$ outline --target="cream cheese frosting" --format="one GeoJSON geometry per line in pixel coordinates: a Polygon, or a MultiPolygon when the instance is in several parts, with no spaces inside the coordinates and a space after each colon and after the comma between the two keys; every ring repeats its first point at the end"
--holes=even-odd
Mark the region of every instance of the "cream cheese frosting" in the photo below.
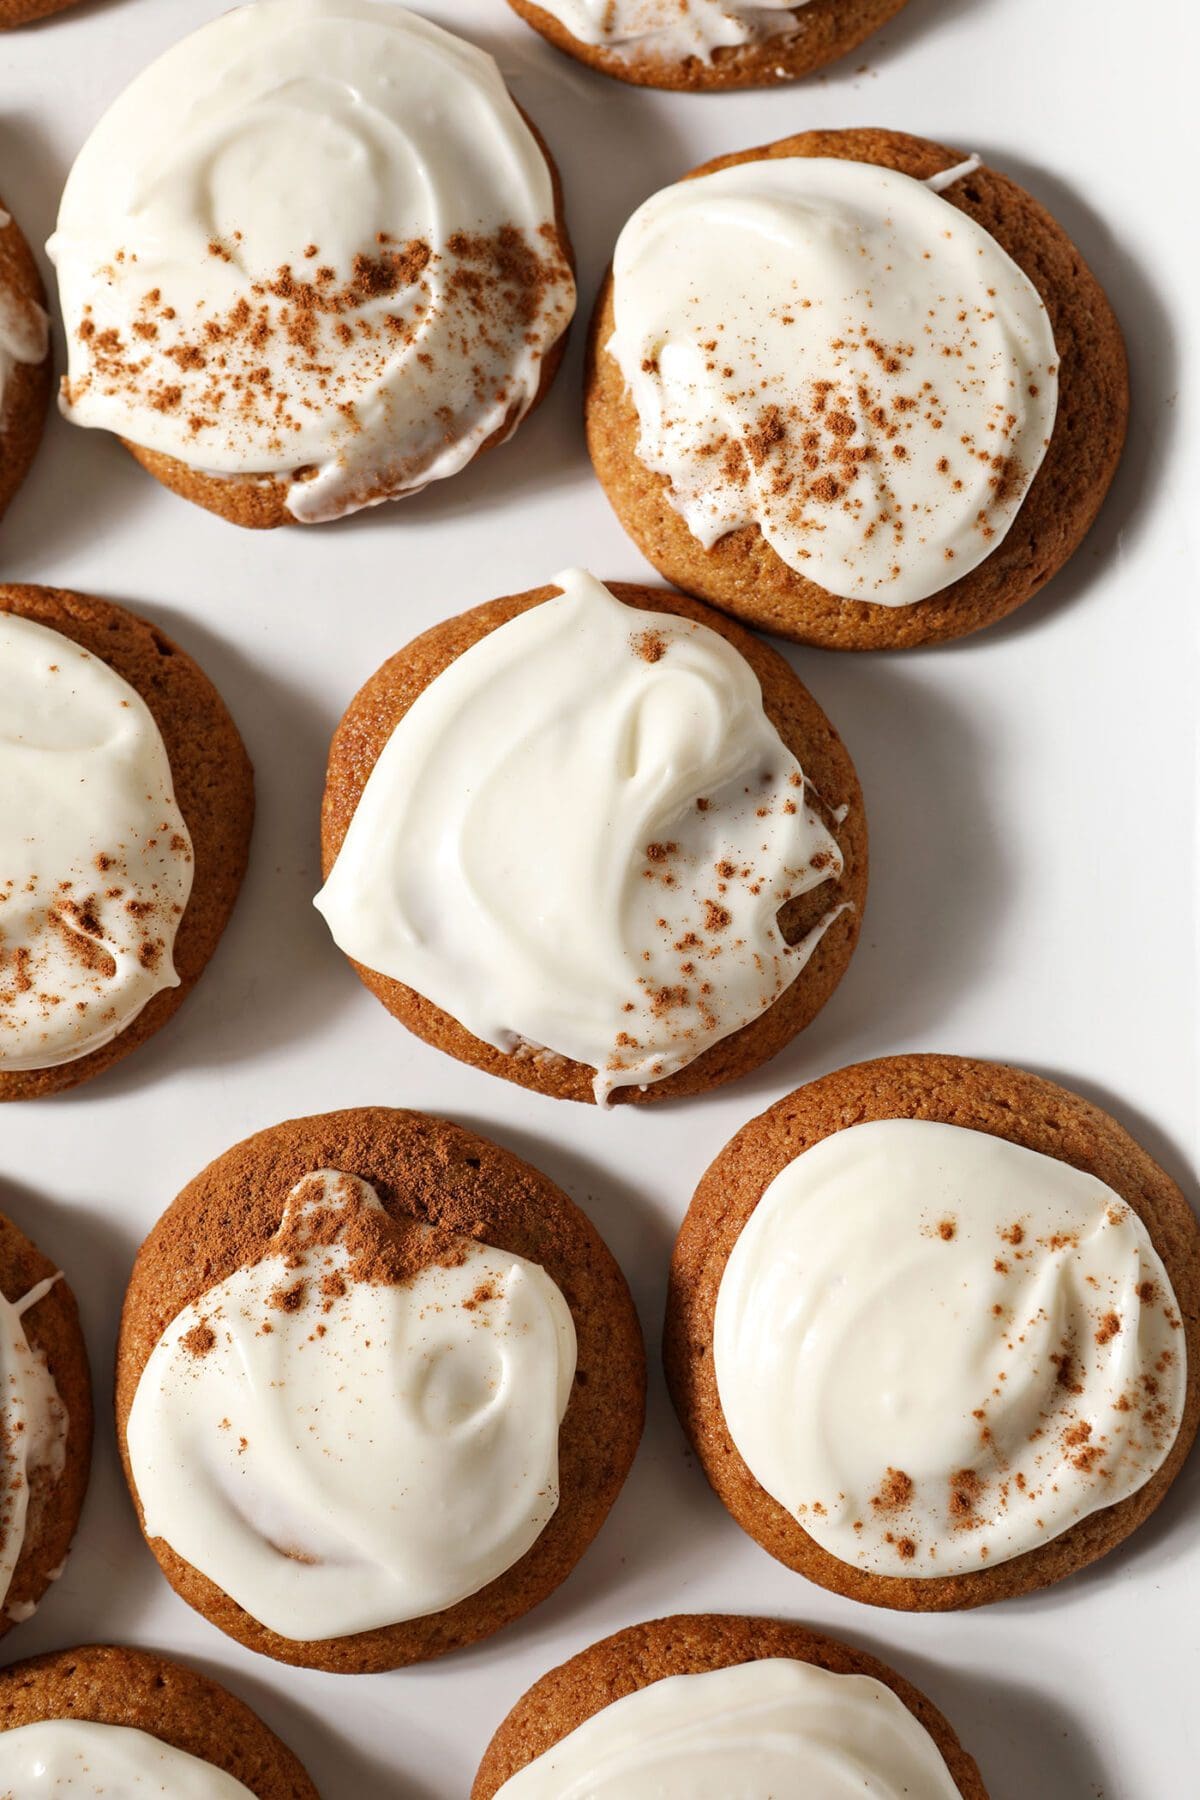
{"type": "Polygon", "coordinates": [[[609,1704],[504,1782],[495,1800],[732,1800],[776,1800],[783,1795],[802,1795],[809,1800],[958,1800],[959,1791],[932,1737],[891,1689],[870,1676],[838,1674],[795,1659],[773,1658],[658,1680],[609,1704]]]}
{"type": "Polygon", "coordinates": [[[191,890],[194,861],[191,840],[173,794],[171,769],[159,728],[142,698],[114,669],[70,639],[35,621],[0,611],[0,1071],[48,1068],[74,1060],[105,1044],[125,1029],[158,991],[179,985],[171,957],[177,928],[191,890]]]}
{"type": "Polygon", "coordinates": [[[988,1134],[931,1121],[905,1119],[853,1124],[806,1149],[772,1180],[733,1248],[720,1284],[714,1327],[714,1368],[721,1405],[734,1443],[758,1482],[834,1557],[876,1575],[924,1578],[955,1575],[1016,1557],[1141,1489],[1166,1458],[1181,1423],[1186,1383],[1185,1337],[1170,1280],[1139,1216],[1106,1183],[1067,1164],[988,1134]]]}
{"type": "Polygon", "coordinates": [[[553,183],[544,154],[487,54],[387,0],[259,0],[214,20],[148,67],[102,117],[71,170],[49,251],[57,267],[69,353],[62,408],[78,424],[106,429],[209,474],[288,478],[288,511],[301,522],[323,521],[457,473],[491,438],[508,436],[537,396],[545,359],[574,310],[574,281],[556,225],[553,183]]]}
{"type": "Polygon", "coordinates": [[[796,15],[808,0],[674,0],[537,0],[538,5],[567,29],[578,42],[612,51],[630,59],[651,58],[668,62],[682,62],[694,57],[711,63],[715,51],[795,34],[798,27],[796,15]]]}
{"type": "Polygon", "coordinates": [[[292,1190],[277,1234],[263,1259],[226,1277],[172,1320],[145,1363],[126,1425],[129,1458],[147,1535],[164,1541],[266,1627],[295,1642],[335,1638],[439,1612],[476,1592],[510,1568],[531,1547],[558,1506],[558,1433],[576,1374],[576,1340],[568,1304],[546,1271],[518,1256],[418,1224],[391,1227],[372,1188],[354,1176],[328,1170],[311,1173],[292,1190]]]}
{"type": "MultiPolygon", "coordinates": [[[[6,394],[15,368],[18,364],[35,365],[43,362],[49,351],[49,319],[41,306],[31,298],[17,292],[9,285],[0,283],[0,422],[3,418],[6,394]]],[[[0,208],[0,232],[12,223],[11,217],[0,208]]]]}
{"type": "Polygon", "coordinates": [[[372,770],[330,875],[316,902],[340,947],[357,961],[424,994],[485,1042],[507,1052],[548,1051],[593,1067],[599,1102],[618,1087],[660,1080],[763,1012],[798,976],[837,905],[801,943],[789,947],[777,925],[786,900],[839,878],[842,852],[810,803],[803,772],[766,716],[758,683],[746,660],[714,630],[680,617],[628,607],[583,570],[557,576],[558,595],[521,613],[477,642],[424,689],[397,726],[372,770]]]}
{"type": "Polygon", "coordinates": [[[168,1795],[174,1800],[254,1800],[250,1789],[210,1763],[137,1729],[72,1718],[36,1721],[0,1732],[0,1795],[20,1796],[22,1800],[43,1796],[75,1796],[79,1800],[102,1795],[105,1800],[147,1800],[168,1795]]]}
{"type": "MultiPolygon", "coordinates": [[[[55,1275],[39,1283],[15,1303],[0,1295],[0,1502],[0,1606],[6,1599],[25,1539],[29,1513],[32,1481],[39,1475],[55,1481],[65,1467],[68,1416],[43,1355],[28,1344],[23,1318],[50,1290],[61,1276],[55,1275]]],[[[34,1608],[20,1608],[19,1617],[28,1617],[34,1608]]],[[[13,1608],[8,1616],[17,1618],[18,1609],[13,1608]]]]}
{"type": "Polygon", "coordinates": [[[928,184],[876,165],[833,158],[780,157],[748,161],[663,189],[640,207],[619,235],[613,265],[614,330],[609,342],[638,415],[638,458],[667,481],[666,497],[705,549],[739,527],[756,526],[784,564],[835,596],[892,606],[915,604],[970,572],[1002,542],[1044,457],[1056,415],[1058,358],[1048,314],[1033,284],[990,234],[928,184]]]}

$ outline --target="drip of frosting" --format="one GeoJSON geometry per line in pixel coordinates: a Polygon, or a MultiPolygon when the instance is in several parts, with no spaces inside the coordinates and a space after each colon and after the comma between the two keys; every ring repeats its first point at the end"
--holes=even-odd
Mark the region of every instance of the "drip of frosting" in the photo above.
{"type": "Polygon", "coordinates": [[[160,1337],[140,1377],[127,1425],[128,1455],[148,1537],[162,1539],[262,1624],[292,1641],[334,1638],[440,1612],[509,1570],[531,1547],[558,1506],[558,1433],[575,1377],[576,1343],[570,1312],[557,1286],[540,1267],[509,1253],[417,1224],[391,1225],[371,1187],[353,1176],[321,1170],[292,1189],[278,1232],[262,1260],[227,1277],[179,1314],[160,1337]]]}
{"type": "Polygon", "coordinates": [[[958,1800],[958,1789],[933,1739],[892,1690],[870,1676],[837,1674],[804,1662],[775,1657],[656,1681],[606,1706],[510,1778],[499,1789],[495,1800],[732,1800],[776,1800],[784,1794],[814,1800],[958,1800]]]}
{"type": "Polygon", "coordinates": [[[694,57],[711,63],[715,51],[795,34],[798,27],[796,15],[809,0],[661,0],[538,0],[539,5],[582,43],[615,52],[630,60],[648,58],[679,63],[694,57]]]}
{"type": "Polygon", "coordinates": [[[807,801],[803,772],[767,718],[753,670],[719,633],[684,618],[627,607],[591,576],[575,569],[555,578],[561,594],[518,615],[472,646],[422,692],[396,727],[369,777],[329,879],[316,901],[340,947],[358,962],[416,989],[498,1050],[523,1054],[548,1051],[593,1067],[599,1102],[618,1087],[656,1082],[763,1012],[797,977],[837,907],[801,943],[789,947],[777,924],[783,903],[841,875],[842,853],[807,801]]]}
{"type": "Polygon", "coordinates": [[[105,1800],[144,1800],[170,1795],[172,1800],[254,1800],[250,1789],[210,1763],[139,1730],[76,1718],[42,1720],[0,1732],[0,1793],[32,1800],[41,1796],[77,1796],[79,1800],[102,1795],[105,1800]]]}
{"type": "Polygon", "coordinates": [[[103,428],[211,474],[289,477],[288,510],[303,523],[329,519],[457,473],[489,440],[512,431],[537,395],[544,359],[574,312],[574,283],[556,227],[553,186],[545,157],[488,55],[411,13],[379,0],[259,0],[214,20],[147,68],[107,112],[70,173],[50,253],[57,266],[70,357],[62,408],[78,424],[103,428]]]}
{"type": "MultiPolygon", "coordinates": [[[[0,423],[3,418],[6,394],[14,369],[18,364],[35,365],[43,361],[49,352],[49,321],[46,313],[32,298],[16,291],[11,284],[0,282],[0,423]]],[[[0,233],[12,223],[10,215],[0,209],[0,233]]]]}
{"type": "Polygon", "coordinates": [[[120,1034],[159,990],[179,985],[171,958],[177,927],[192,889],[193,859],[190,837],[175,800],[168,756],[155,720],[137,692],[107,664],[50,627],[0,611],[0,1070],[43,1069],[76,1060],[120,1034]]]}
{"type": "Polygon", "coordinates": [[[889,1120],[850,1125],[798,1155],[770,1184],[735,1244],[721,1281],[715,1315],[714,1367],[722,1409],[734,1442],[756,1479],[832,1556],[877,1575],[925,1578],[960,1574],[1017,1557],[1142,1488],[1166,1458],[1181,1423],[1186,1381],[1185,1338],[1170,1281],[1139,1217],[1105,1183],[1062,1162],[984,1133],[929,1121],[889,1120]]]}
{"type": "Polygon", "coordinates": [[[875,165],[838,159],[777,158],[744,163],[661,190],[636,212],[621,233],[614,256],[615,329],[609,342],[638,414],[638,456],[668,482],[667,498],[705,549],[739,527],[756,526],[783,562],[833,595],[890,606],[918,603],[971,571],[1002,543],[1050,444],[1057,404],[1057,355],[1048,314],[1033,284],[990,234],[926,183],[875,165]]]}
{"type": "MultiPolygon", "coordinates": [[[[56,1481],[65,1467],[68,1417],[43,1355],[29,1345],[22,1318],[48,1293],[60,1276],[56,1275],[39,1283],[14,1304],[0,1294],[0,1513],[0,1606],[6,1599],[25,1540],[32,1482],[37,1475],[56,1481]]],[[[9,1618],[29,1617],[35,1608],[28,1603],[9,1609],[9,1618]]]]}

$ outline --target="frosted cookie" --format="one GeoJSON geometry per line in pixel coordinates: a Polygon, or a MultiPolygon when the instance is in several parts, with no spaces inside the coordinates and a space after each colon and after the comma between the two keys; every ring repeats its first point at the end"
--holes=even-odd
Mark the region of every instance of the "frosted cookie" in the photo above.
{"type": "Polygon", "coordinates": [[[488,1746],[471,1791],[471,1800],[554,1800],[585,1795],[591,1800],[724,1800],[768,1800],[783,1795],[904,1795],[925,1800],[988,1800],[976,1765],[935,1706],[900,1675],[866,1653],[780,1620],[719,1615],[684,1615],[633,1626],[593,1645],[535,1683],[504,1720],[488,1746]]]}
{"type": "MultiPolygon", "coordinates": [[[[45,295],[37,268],[23,234],[0,200],[0,520],[24,478],[40,443],[50,394],[51,378],[49,323],[44,307],[45,295]]],[[[6,22],[0,11],[0,25],[6,22]]]]}
{"type": "Polygon", "coordinates": [[[294,1755],[247,1705],[214,1681],[178,1663],[130,1647],[88,1646],[20,1661],[0,1671],[0,1793],[18,1795],[73,1793],[111,1796],[117,1800],[241,1800],[318,1800],[317,1790],[294,1755]]]}
{"type": "Polygon", "coordinates": [[[528,1611],[564,1580],[600,1527],[625,1478],[642,1430],[645,1371],[640,1331],[623,1277],[595,1230],[555,1184],[505,1150],[454,1125],[418,1114],[371,1107],[283,1123],[234,1147],[185,1188],[141,1247],[124,1306],[118,1347],[116,1402],[120,1448],[144,1532],[169,1581],[188,1602],[237,1640],[280,1661],[341,1672],[375,1671],[423,1660],[477,1640],[528,1611]]]}
{"type": "Polygon", "coordinates": [[[1200,1229],[1181,1191],[1111,1117],[1045,1079],[997,1065],[935,1055],[887,1058],[845,1069],[801,1088],[746,1125],[718,1157],[698,1187],[673,1256],[664,1344],[668,1381],[681,1419],[712,1485],[735,1518],[764,1548],[813,1581],[856,1599],[900,1609],[945,1611],[1029,1592],[1080,1569],[1120,1543],[1155,1509],[1185,1461],[1200,1413],[1200,1229]]]}
{"type": "Polygon", "coordinates": [[[758,1066],[810,1022],[842,977],[857,938],[866,888],[866,827],[855,769],[831,725],[781,657],[717,615],[669,591],[601,582],[576,569],[546,587],[484,605],[435,627],[387,662],[354,698],[332,741],[322,819],[324,887],[315,902],[367,986],[417,1035],[471,1064],[556,1097],[604,1102],[658,1099],[704,1091],[758,1066]]]}
{"type": "Polygon", "coordinates": [[[98,1073],[142,1042],[171,1017],[202,972],[224,931],[244,874],[253,812],[253,774],[241,740],[218,694],[193,660],[155,627],[109,602],[49,588],[0,585],[0,1100],[26,1099],[68,1088],[98,1073]]]}
{"type": "Polygon", "coordinates": [[[901,9],[906,0],[539,0],[508,0],[513,9],[554,46],[610,76],[639,85],[694,91],[776,85],[811,73],[852,50],[901,9]]]}
{"type": "Polygon", "coordinates": [[[1072,555],[1095,517],[1119,460],[1129,407],[1124,343],[1103,292],[1060,227],[1010,179],[938,145],[891,131],[811,132],[710,163],[648,200],[624,227],[592,321],[586,407],[588,440],[596,471],[624,527],[664,577],[743,619],[793,639],[841,649],[895,648],[955,638],[999,619],[1031,597],[1072,555]]]}
{"type": "Polygon", "coordinates": [[[57,269],[69,356],[60,405],[74,423],[115,432],[160,482],[235,523],[259,527],[327,521],[452,475],[512,433],[550,384],[576,294],[557,176],[542,141],[512,100],[491,57],[419,17],[383,0],[260,0],[214,20],[148,67],[114,103],[83,148],[68,179],[50,252],[57,269]]]}
{"type": "Polygon", "coordinates": [[[89,1366],[74,1296],[59,1271],[7,1217],[0,1217],[0,1637],[31,1616],[49,1585],[61,1575],[80,1514],[90,1470],[92,1418],[89,1366]]]}

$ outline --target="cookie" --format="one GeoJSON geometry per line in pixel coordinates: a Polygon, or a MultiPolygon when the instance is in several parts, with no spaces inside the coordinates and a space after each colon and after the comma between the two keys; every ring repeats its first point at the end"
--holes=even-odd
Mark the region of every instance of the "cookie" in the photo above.
{"type": "Polygon", "coordinates": [[[89,1366],[74,1296],[56,1268],[9,1219],[0,1214],[0,1384],[4,1397],[3,1430],[4,1499],[0,1512],[0,1637],[32,1615],[47,1588],[62,1572],[81,1511],[90,1471],[92,1414],[89,1366]]]}
{"type": "Polygon", "coordinates": [[[0,30],[23,25],[67,9],[75,5],[77,0],[0,0],[0,30]]]}
{"type": "Polygon", "coordinates": [[[412,1032],[463,1061],[559,1099],[642,1102],[703,1092],[756,1068],[810,1023],[842,977],[858,935],[867,880],[866,828],[855,770],[834,730],[783,658],[720,616],[670,591],[599,582],[582,571],[566,571],[554,585],[495,601],[437,625],[383,665],[353,700],[333,738],[322,815],[324,889],[316,902],[366,985],[412,1032]]]}
{"type": "Polygon", "coordinates": [[[1002,174],[934,143],[889,130],[813,131],[708,163],[646,203],[624,229],[592,320],[586,387],[587,436],[595,469],[625,529],[666,579],[753,624],[796,640],[838,649],[901,648],[959,637],[1002,618],[1031,597],[1073,554],[1095,517],[1120,457],[1129,406],[1121,332],[1102,291],[1071,241],[1035,200],[1002,174]],[[873,300],[870,323],[855,310],[857,273],[870,264],[873,300]],[[739,329],[745,269],[752,268],[757,313],[739,329]],[[656,352],[665,341],[676,345],[668,392],[656,352]],[[912,297],[932,322],[919,339],[909,331],[912,297]],[[660,400],[667,425],[648,432],[644,420],[660,400]],[[767,241],[753,223],[766,208],[777,227],[767,241]]]}
{"type": "Polygon", "coordinates": [[[116,1419],[123,1462],[151,1548],[176,1592],[233,1638],[280,1661],[338,1672],[376,1671],[425,1660],[482,1638],[532,1608],[563,1580],[592,1541],[622,1485],[641,1435],[645,1357],[625,1279],[591,1224],[553,1183],[507,1151],[446,1121],[379,1107],[292,1121],[259,1133],[220,1157],[181,1193],[141,1247],[123,1308],[117,1356],[116,1419]],[[355,1410],[393,1423],[386,1439],[356,1428],[355,1410]],[[234,1512],[223,1480],[254,1496],[250,1512],[234,1512]],[[283,1399],[264,1409],[260,1395],[297,1395],[295,1424],[283,1399]],[[263,1378],[259,1399],[243,1385],[247,1368],[263,1378]]]}
{"type": "Polygon", "coordinates": [[[317,0],[298,17],[289,0],[267,0],[213,20],[149,67],[114,104],[82,151],[68,180],[50,253],[57,267],[69,355],[61,408],[76,424],[112,431],[161,483],[234,523],[255,528],[328,521],[454,475],[510,435],[544,395],[559,362],[576,295],[558,175],[545,144],[510,96],[492,57],[410,12],[354,0],[317,0]],[[132,221],[119,195],[168,158],[182,174],[132,221]],[[322,129],[284,98],[296,88],[321,93],[322,129]],[[180,113],[195,121],[188,147],[176,140],[180,113]],[[156,277],[149,287],[139,271],[151,246],[156,277]],[[209,195],[209,163],[223,170],[217,193],[209,195]],[[289,182],[310,198],[297,207],[289,182]]]}
{"type": "Polygon", "coordinates": [[[82,1756],[99,1791],[139,1776],[146,1785],[157,1778],[163,1793],[211,1792],[214,1800],[229,1800],[246,1791],[257,1800],[318,1800],[317,1791],[296,1757],[247,1705],[218,1683],[174,1661],[133,1648],[93,1645],[38,1656],[0,1670],[0,1779],[58,1778],[71,1786],[82,1756]]]}
{"type": "Polygon", "coordinates": [[[844,1069],[801,1088],[743,1127],[702,1178],[673,1252],[664,1346],[668,1382],[679,1417],[718,1496],[745,1530],[788,1567],[848,1598],[905,1610],[952,1610],[1031,1592],[1081,1569],[1121,1543],[1158,1506],[1189,1452],[1200,1415],[1200,1230],[1181,1191],[1115,1121],[1080,1097],[1018,1069],[944,1055],[890,1057],[844,1069]],[[778,1380],[806,1401],[764,1452],[762,1433],[779,1401],[778,1380]],[[792,1254],[811,1278],[791,1284],[782,1321],[773,1274],[792,1254]]]}
{"type": "MultiPolygon", "coordinates": [[[[44,291],[38,270],[23,234],[0,200],[0,520],[25,476],[40,444],[50,395],[52,367],[44,291]]],[[[6,22],[0,9],[0,27],[6,22]]]]}
{"type": "MultiPolygon", "coordinates": [[[[938,1796],[958,1794],[965,1800],[988,1800],[978,1769],[939,1710],[907,1680],[869,1654],[786,1621],[722,1615],[680,1615],[629,1627],[589,1647],[539,1680],[512,1709],[491,1740],[471,1789],[471,1800],[493,1800],[513,1780],[513,1800],[525,1792],[519,1774],[595,1716],[672,1677],[711,1677],[714,1672],[782,1658],[837,1677],[864,1677],[890,1691],[911,1717],[905,1739],[924,1746],[929,1758],[919,1790],[906,1786],[903,1791],[938,1796]]],[[[720,1714],[698,1713],[689,1734],[695,1756],[697,1737],[706,1750],[720,1714]]],[[[880,1740],[847,1734],[847,1747],[868,1758],[876,1751],[880,1740]]],[[[677,1767],[664,1759],[654,1766],[666,1783],[663,1794],[687,1791],[670,1783],[677,1767]]],[[[686,1753],[690,1741],[681,1732],[673,1747],[676,1760],[686,1753]]],[[[895,1744],[904,1715],[888,1707],[895,1744]]],[[[855,1704],[832,1686],[829,1706],[855,1704]]],[[[830,1755],[828,1715],[820,1732],[823,1752],[830,1755]]],[[[829,1683],[812,1684],[829,1692],[829,1683]]]]}
{"type": "Polygon", "coordinates": [[[0,634],[4,639],[4,708],[11,735],[0,746],[11,777],[0,788],[8,892],[0,948],[0,1100],[30,1099],[91,1079],[145,1040],[171,1017],[203,971],[229,919],[245,870],[253,813],[253,773],[239,734],[216,690],[191,658],[154,626],[110,602],[57,589],[0,585],[0,634]],[[39,834],[30,840],[24,817],[29,805],[38,812],[39,834]],[[62,683],[70,683],[71,704],[62,705],[62,683]]]}
{"type": "Polygon", "coordinates": [[[777,0],[769,7],[726,4],[726,0],[692,0],[684,23],[671,16],[682,9],[668,0],[619,0],[616,10],[605,0],[549,0],[542,6],[531,0],[508,0],[513,9],[554,46],[603,73],[632,84],[693,92],[775,85],[810,74],[850,52],[899,11],[907,0],[809,0],[789,6],[777,0]]]}

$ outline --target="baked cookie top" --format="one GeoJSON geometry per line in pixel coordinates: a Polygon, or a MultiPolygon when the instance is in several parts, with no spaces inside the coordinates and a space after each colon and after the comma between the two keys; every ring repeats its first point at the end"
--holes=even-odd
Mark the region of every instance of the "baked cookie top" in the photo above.
{"type": "Polygon", "coordinates": [[[291,519],[325,521],[457,472],[488,443],[508,435],[539,394],[546,359],[574,312],[574,285],[547,158],[488,55],[404,9],[374,0],[263,0],[216,19],[153,63],[114,103],[80,153],[68,180],[50,253],[56,263],[70,357],[61,406],[76,423],[113,430],[142,450],[209,476],[279,478],[291,519]]]}
{"type": "Polygon", "coordinates": [[[485,1044],[509,1055],[568,1059],[591,1069],[594,1099],[666,1079],[763,1014],[800,975],[828,929],[849,905],[835,817],[765,711],[756,672],[728,639],[690,616],[629,605],[584,570],[560,574],[553,593],[482,635],[423,689],[399,719],[370,770],[317,902],[339,944],[356,962],[427,997],[485,1044]],[[819,915],[808,930],[790,942],[779,925],[782,908],[814,895],[819,915]]]}

